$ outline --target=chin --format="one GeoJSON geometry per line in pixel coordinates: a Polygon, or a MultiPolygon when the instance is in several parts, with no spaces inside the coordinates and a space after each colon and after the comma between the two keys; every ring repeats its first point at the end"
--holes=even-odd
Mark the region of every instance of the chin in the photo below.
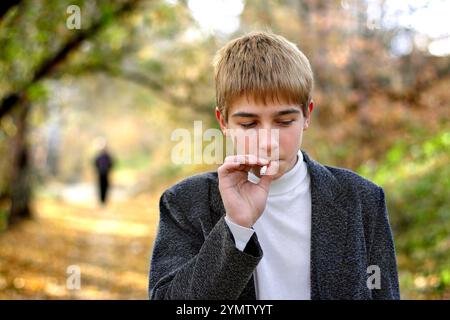
{"type": "Polygon", "coordinates": [[[283,175],[284,175],[285,171],[285,168],[282,168],[280,167],[277,173],[277,174],[274,175],[273,179],[275,180],[279,178],[283,175]]]}
{"type": "Polygon", "coordinates": [[[281,176],[285,173],[283,172],[284,173],[279,174],[281,173],[277,173],[272,179],[272,180],[276,180],[281,177],[283,177],[281,176]]]}

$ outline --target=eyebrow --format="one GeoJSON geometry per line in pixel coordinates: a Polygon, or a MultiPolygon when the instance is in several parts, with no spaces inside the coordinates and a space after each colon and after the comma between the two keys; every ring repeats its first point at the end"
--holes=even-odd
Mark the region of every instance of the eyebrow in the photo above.
{"type": "MultiPolygon", "coordinates": [[[[294,108],[289,108],[275,113],[274,115],[277,116],[281,116],[283,115],[296,113],[300,113],[300,111],[298,109],[294,108]]],[[[258,117],[259,115],[257,114],[245,112],[237,112],[233,114],[232,117],[258,117]]]]}

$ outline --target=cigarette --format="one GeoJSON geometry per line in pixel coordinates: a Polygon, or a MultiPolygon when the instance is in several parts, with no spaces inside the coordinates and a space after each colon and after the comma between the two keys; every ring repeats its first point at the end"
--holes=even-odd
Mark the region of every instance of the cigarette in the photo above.
{"type": "Polygon", "coordinates": [[[265,174],[267,170],[267,165],[266,165],[262,167],[260,171],[260,175],[265,175],[265,174]]]}

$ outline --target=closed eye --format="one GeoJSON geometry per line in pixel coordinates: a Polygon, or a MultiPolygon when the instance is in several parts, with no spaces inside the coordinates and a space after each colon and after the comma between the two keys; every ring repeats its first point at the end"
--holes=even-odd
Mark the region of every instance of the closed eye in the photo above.
{"type": "Polygon", "coordinates": [[[257,124],[254,122],[250,122],[248,123],[241,123],[240,126],[242,126],[244,128],[251,128],[255,126],[257,124]]]}
{"type": "Polygon", "coordinates": [[[284,121],[280,121],[278,122],[280,125],[287,126],[291,125],[294,121],[295,120],[288,120],[284,121]]]}
{"type": "MultiPolygon", "coordinates": [[[[242,123],[240,123],[240,126],[247,129],[255,127],[257,123],[253,121],[252,122],[242,123]]],[[[283,121],[278,121],[277,123],[282,126],[289,126],[296,120],[287,120],[283,121]]]]}

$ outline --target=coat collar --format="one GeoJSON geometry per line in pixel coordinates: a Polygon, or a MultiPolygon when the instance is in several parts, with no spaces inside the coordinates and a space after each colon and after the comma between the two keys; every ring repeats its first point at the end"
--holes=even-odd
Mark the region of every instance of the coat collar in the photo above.
{"type": "MultiPolygon", "coordinates": [[[[309,157],[310,156],[302,149],[303,159],[306,163],[311,180],[311,281],[311,299],[327,299],[345,296],[343,291],[346,286],[337,282],[342,281],[342,273],[344,266],[344,253],[346,237],[347,221],[347,212],[351,205],[345,194],[344,189],[329,169],[309,157]]],[[[226,214],[218,187],[217,173],[216,172],[210,190],[211,208],[215,215],[214,220],[217,221],[226,214]]]]}

